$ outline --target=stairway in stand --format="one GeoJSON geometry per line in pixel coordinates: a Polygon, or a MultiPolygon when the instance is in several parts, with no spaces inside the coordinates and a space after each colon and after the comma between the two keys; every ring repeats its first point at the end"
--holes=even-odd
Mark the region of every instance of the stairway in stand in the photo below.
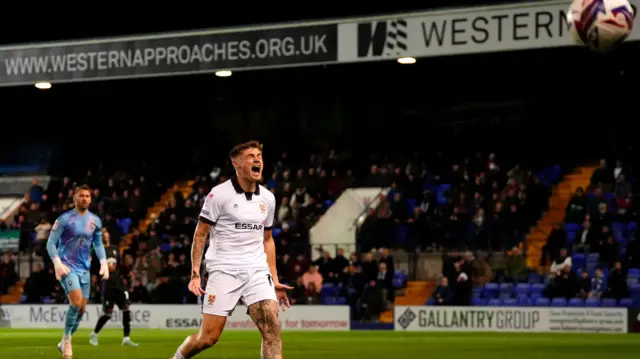
{"type": "Polygon", "coordinates": [[[541,250],[546,241],[548,235],[552,229],[554,223],[561,222],[564,220],[565,210],[573,194],[579,186],[585,189],[589,186],[591,176],[597,167],[593,166],[578,167],[570,174],[566,175],[560,183],[555,188],[549,200],[549,210],[543,214],[542,218],[528,236],[526,240],[527,250],[527,265],[531,268],[536,268],[541,272],[540,262],[541,250]]]}
{"type": "Polygon", "coordinates": [[[4,295],[0,295],[0,304],[15,304],[20,302],[20,300],[23,290],[24,283],[20,282],[19,282],[14,285],[15,286],[9,288],[9,290],[8,294],[4,295]]]}
{"type": "MultiPolygon", "coordinates": [[[[435,282],[417,281],[409,281],[406,288],[404,290],[404,295],[395,297],[394,306],[401,305],[412,306],[410,305],[423,306],[432,294],[435,288],[435,282]]],[[[389,309],[381,314],[380,319],[380,323],[393,323],[394,318],[393,309],[389,309]]]]}
{"type": "MultiPolygon", "coordinates": [[[[192,193],[192,187],[196,181],[190,180],[188,181],[178,181],[171,188],[167,190],[155,204],[148,209],[145,218],[140,221],[137,228],[143,233],[145,233],[150,224],[168,208],[171,200],[176,192],[182,193],[183,197],[186,198],[192,193]]],[[[123,250],[129,246],[131,240],[132,234],[127,234],[121,244],[120,249],[123,250]]]]}

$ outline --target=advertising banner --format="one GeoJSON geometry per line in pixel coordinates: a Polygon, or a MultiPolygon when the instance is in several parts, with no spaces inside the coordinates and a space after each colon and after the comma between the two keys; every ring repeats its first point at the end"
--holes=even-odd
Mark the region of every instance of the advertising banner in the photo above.
{"type": "Polygon", "coordinates": [[[396,331],[447,331],[470,332],[565,332],[626,333],[628,329],[627,318],[627,309],[621,308],[574,308],[570,307],[556,308],[528,307],[475,307],[399,306],[395,309],[394,319],[396,331]]]}
{"type": "Polygon", "coordinates": [[[11,230],[9,231],[0,231],[0,251],[17,251],[19,248],[20,230],[11,230]]]}
{"type": "Polygon", "coordinates": [[[331,62],[337,61],[337,24],[315,26],[273,27],[249,30],[193,32],[189,33],[99,40],[0,48],[0,85],[33,84],[40,81],[61,82],[200,73],[245,68],[257,68],[331,62]]]}
{"type": "MultiPolygon", "coordinates": [[[[306,330],[319,331],[350,331],[350,311],[348,306],[294,306],[280,314],[282,330],[302,331],[306,330]]],[[[131,308],[132,327],[139,328],[164,329],[195,329],[199,327],[201,322],[200,305],[137,305],[133,304],[131,308]]],[[[68,305],[5,305],[0,308],[0,319],[4,326],[14,328],[63,328],[68,305]]],[[[238,306],[231,316],[227,320],[226,330],[252,330],[256,328],[253,322],[246,312],[246,307],[238,306]]],[[[88,305],[81,326],[93,326],[102,313],[101,305],[88,305]]],[[[106,327],[121,327],[122,319],[121,313],[114,311],[112,320],[107,323],[106,327]]]]}
{"type": "MultiPolygon", "coordinates": [[[[371,61],[408,56],[422,57],[531,49],[558,47],[574,45],[566,18],[570,1],[540,1],[541,2],[486,7],[436,11],[419,14],[412,14],[384,17],[371,21],[360,21],[339,25],[339,62],[371,61]]],[[[628,41],[640,40],[640,32],[636,29],[632,34],[628,41]]],[[[636,7],[640,6],[640,0],[630,0],[636,7]]]]}

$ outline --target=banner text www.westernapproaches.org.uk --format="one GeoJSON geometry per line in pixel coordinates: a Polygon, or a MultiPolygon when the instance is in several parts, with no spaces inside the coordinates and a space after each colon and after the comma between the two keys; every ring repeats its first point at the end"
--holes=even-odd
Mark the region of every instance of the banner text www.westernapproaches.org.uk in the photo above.
{"type": "Polygon", "coordinates": [[[58,46],[0,50],[0,84],[32,83],[39,81],[64,81],[159,75],[194,72],[201,72],[239,68],[276,66],[335,61],[337,57],[337,35],[336,25],[317,26],[277,29],[164,38],[137,39],[126,41],[111,41],[58,46]]]}

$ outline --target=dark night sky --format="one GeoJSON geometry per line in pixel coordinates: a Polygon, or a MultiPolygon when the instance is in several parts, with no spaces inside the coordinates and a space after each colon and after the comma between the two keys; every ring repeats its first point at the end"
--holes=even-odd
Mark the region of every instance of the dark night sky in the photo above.
{"type": "Polygon", "coordinates": [[[425,1],[395,0],[384,2],[345,1],[299,2],[268,2],[268,6],[246,1],[235,2],[217,1],[210,2],[210,8],[205,8],[201,5],[185,5],[180,2],[169,2],[167,7],[156,1],[154,7],[143,7],[139,4],[133,5],[127,2],[125,7],[112,2],[93,10],[89,7],[44,9],[39,5],[33,9],[6,9],[5,14],[17,12],[16,16],[6,17],[16,22],[4,22],[0,24],[0,44],[11,44],[101,37],[223,27],[291,22],[375,15],[392,13],[418,11],[438,8],[487,4],[524,2],[520,0],[505,1],[495,0],[486,1],[470,0],[437,0],[425,1]],[[345,7],[346,2],[357,6],[345,7]]]}

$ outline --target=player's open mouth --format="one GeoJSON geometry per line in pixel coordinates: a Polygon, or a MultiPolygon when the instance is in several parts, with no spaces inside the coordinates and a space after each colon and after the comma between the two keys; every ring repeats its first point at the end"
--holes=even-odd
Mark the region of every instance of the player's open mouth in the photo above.
{"type": "Polygon", "coordinates": [[[251,171],[255,173],[260,173],[260,169],[261,169],[259,165],[256,165],[251,167],[251,171]]]}

